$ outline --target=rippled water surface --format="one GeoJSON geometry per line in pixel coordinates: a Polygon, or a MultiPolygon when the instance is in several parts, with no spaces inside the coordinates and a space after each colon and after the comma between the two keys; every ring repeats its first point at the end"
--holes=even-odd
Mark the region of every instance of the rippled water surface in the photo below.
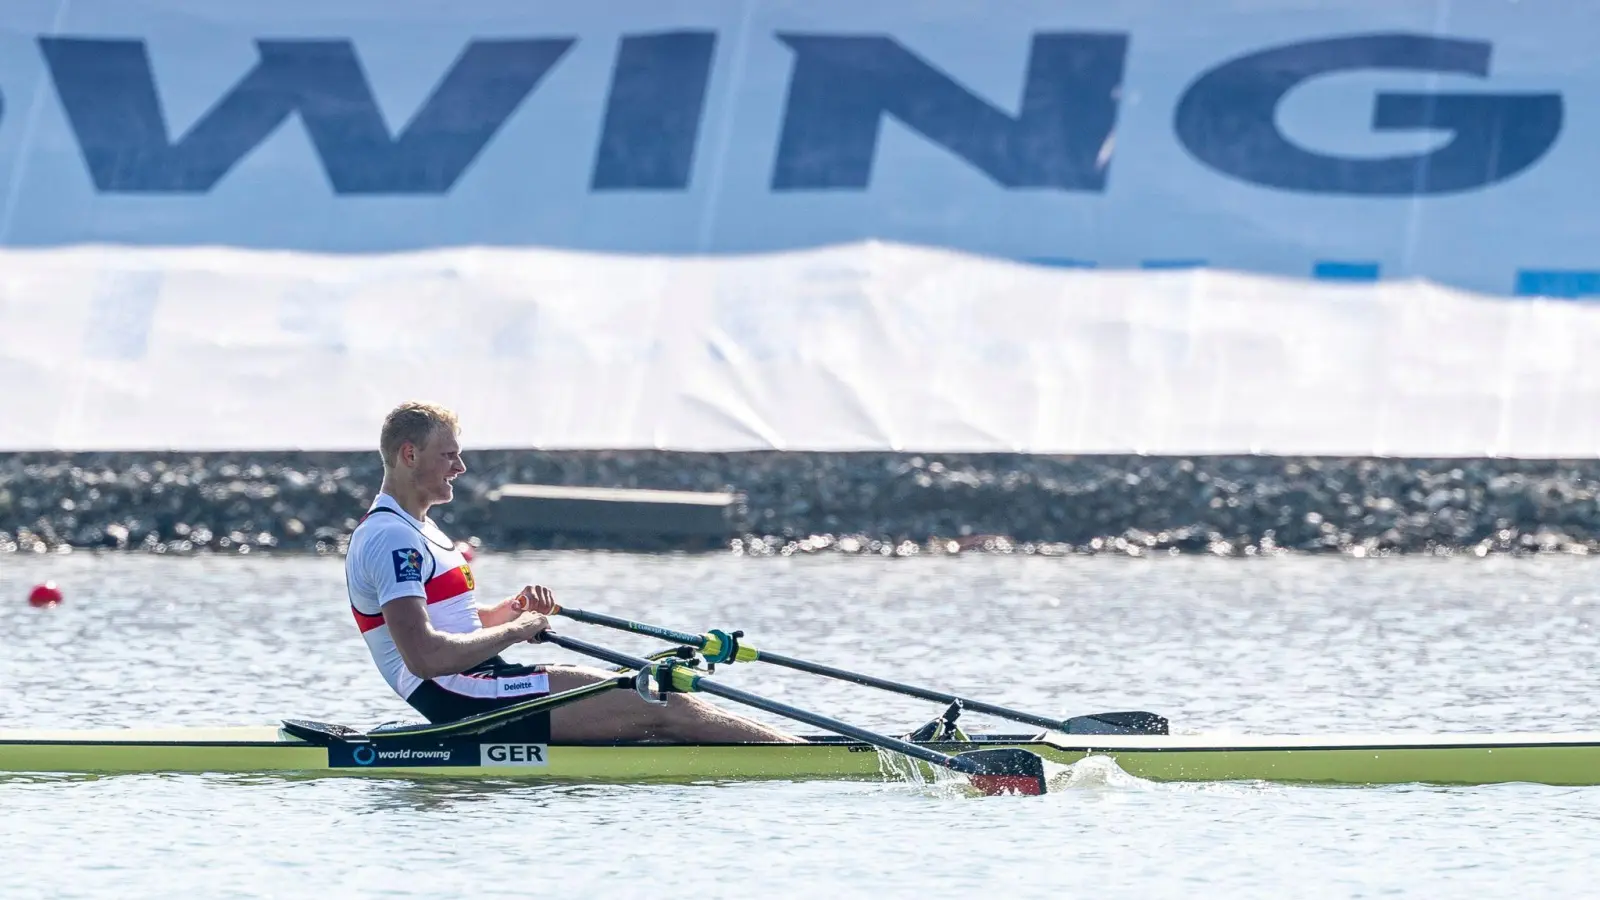
{"type": "MultiPolygon", "coordinates": [[[[946,897],[960,890],[1008,897],[1591,896],[1600,847],[1600,788],[1490,787],[1311,788],[1252,784],[1154,785],[1090,760],[1044,798],[970,798],[938,787],[890,783],[775,783],[635,786],[222,776],[0,777],[0,897],[440,896],[635,897],[667,892],[711,896],[946,897]]],[[[887,560],[539,554],[479,557],[479,587],[508,592],[528,579],[549,584],[567,604],[692,630],[745,628],[764,647],[1056,713],[1140,707],[1166,713],[1183,732],[1600,730],[1596,621],[1600,621],[1600,560],[1171,559],[1152,561],[978,557],[887,560]]],[[[0,558],[0,720],[7,726],[263,724],[291,715],[369,724],[408,714],[378,678],[347,614],[338,559],[179,559],[80,555],[0,558]],[[49,576],[64,585],[67,604],[39,612],[21,602],[28,586],[49,576]]],[[[933,705],[749,664],[718,675],[746,688],[899,733],[929,718],[933,705]]],[[[632,650],[660,645],[564,622],[561,630],[632,650]]],[[[528,647],[511,653],[519,659],[574,659],[558,650],[528,647]]]]}

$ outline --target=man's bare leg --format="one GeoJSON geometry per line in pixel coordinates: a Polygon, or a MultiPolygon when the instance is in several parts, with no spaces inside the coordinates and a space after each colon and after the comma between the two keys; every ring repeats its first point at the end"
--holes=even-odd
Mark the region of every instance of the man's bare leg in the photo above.
{"type": "MultiPolygon", "coordinates": [[[[803,739],[729,712],[696,696],[679,693],[669,694],[666,707],[647,703],[632,690],[616,690],[551,710],[551,737],[554,742],[634,741],[710,742],[714,743],[799,742],[803,739]]],[[[616,678],[618,673],[587,667],[547,665],[551,693],[558,693],[598,681],[616,678]]]]}

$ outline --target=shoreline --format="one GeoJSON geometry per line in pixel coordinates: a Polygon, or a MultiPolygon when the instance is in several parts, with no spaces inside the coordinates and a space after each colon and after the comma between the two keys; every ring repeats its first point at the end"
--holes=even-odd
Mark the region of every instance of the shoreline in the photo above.
{"type": "MultiPolygon", "coordinates": [[[[1148,555],[1202,553],[1229,557],[1283,552],[1352,554],[1600,553],[1600,460],[1325,458],[1251,456],[1171,457],[978,454],[608,451],[474,451],[456,485],[456,499],[435,515],[448,534],[492,551],[555,548],[639,551],[700,550],[758,555],[829,552],[891,556],[951,552],[1148,555]],[[728,540],[711,544],[569,535],[532,539],[515,536],[496,523],[490,492],[507,483],[736,492],[742,497],[729,522],[728,540]]],[[[0,552],[49,552],[63,547],[161,553],[277,551],[339,553],[381,480],[381,463],[372,452],[152,453],[0,453],[0,552]]]]}

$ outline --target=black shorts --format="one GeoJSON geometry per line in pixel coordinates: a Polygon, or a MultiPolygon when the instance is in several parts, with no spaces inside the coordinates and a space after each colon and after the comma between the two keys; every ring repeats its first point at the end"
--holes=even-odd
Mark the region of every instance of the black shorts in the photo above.
{"type": "MultiPolygon", "coordinates": [[[[474,697],[455,693],[430,680],[425,680],[406,699],[409,704],[432,723],[446,723],[525,702],[537,695],[496,698],[474,697]]],[[[548,743],[550,731],[548,711],[528,716],[484,734],[525,743],[548,743]]],[[[490,673],[499,678],[511,678],[541,673],[544,667],[512,665],[496,659],[471,671],[490,673]]]]}

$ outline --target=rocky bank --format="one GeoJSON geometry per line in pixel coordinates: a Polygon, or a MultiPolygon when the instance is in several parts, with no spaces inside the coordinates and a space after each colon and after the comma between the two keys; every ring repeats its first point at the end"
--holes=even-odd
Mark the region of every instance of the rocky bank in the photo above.
{"type": "MultiPolygon", "coordinates": [[[[536,546],[498,527],[490,491],[506,482],[738,492],[743,498],[719,550],[746,553],[836,552],[898,554],[965,551],[1118,554],[1312,552],[1349,554],[1587,552],[1600,550],[1600,460],[1558,461],[1236,457],[1177,458],[766,452],[710,454],[640,451],[572,452],[471,452],[454,501],[435,515],[448,531],[485,548],[505,550],[536,546]]],[[[163,553],[338,552],[381,481],[381,464],[374,453],[156,453],[0,454],[0,553],[96,548],[163,553]]],[[[563,536],[541,539],[542,546],[615,546],[637,550],[675,549],[670,545],[563,536]]]]}

